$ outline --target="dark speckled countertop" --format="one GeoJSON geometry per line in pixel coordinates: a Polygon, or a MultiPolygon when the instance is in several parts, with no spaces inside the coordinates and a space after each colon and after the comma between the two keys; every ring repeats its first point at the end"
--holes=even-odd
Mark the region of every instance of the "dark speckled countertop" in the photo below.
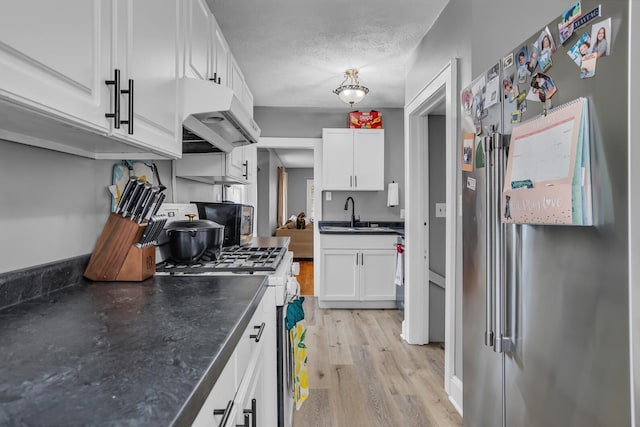
{"type": "Polygon", "coordinates": [[[141,283],[97,283],[76,286],[0,311],[0,426],[81,426],[89,425],[112,426],[141,426],[190,425],[236,344],[239,335],[247,325],[266,289],[265,276],[230,276],[162,277],[158,276],[141,283]]]}

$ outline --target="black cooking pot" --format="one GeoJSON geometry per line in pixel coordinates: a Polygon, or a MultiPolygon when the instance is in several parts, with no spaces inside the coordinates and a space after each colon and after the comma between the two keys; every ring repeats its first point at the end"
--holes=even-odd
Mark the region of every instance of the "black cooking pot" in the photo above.
{"type": "Polygon", "coordinates": [[[224,226],[220,225],[213,221],[207,220],[194,220],[191,216],[190,220],[180,221],[174,221],[167,226],[166,230],[170,240],[169,245],[172,259],[178,262],[191,264],[197,262],[203,255],[207,249],[219,252],[222,246],[224,235],[224,226]]]}

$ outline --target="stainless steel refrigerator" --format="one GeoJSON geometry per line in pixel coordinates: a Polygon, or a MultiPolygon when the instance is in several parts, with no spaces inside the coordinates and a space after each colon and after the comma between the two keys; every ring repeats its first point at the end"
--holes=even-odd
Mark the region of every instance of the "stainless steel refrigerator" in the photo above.
{"type": "MultiPolygon", "coordinates": [[[[461,130],[466,134],[474,133],[473,153],[463,153],[461,163],[471,159],[472,171],[463,170],[463,408],[465,427],[547,427],[630,426],[630,373],[629,362],[627,141],[629,1],[602,2],[601,15],[580,28],[562,45],[559,40],[558,23],[564,10],[559,6],[558,19],[548,24],[556,49],[552,56],[552,66],[543,72],[552,78],[557,90],[547,103],[526,100],[526,111],[518,113],[518,98],[504,92],[503,80],[513,75],[513,85],[528,91],[531,77],[518,84],[517,55],[522,46],[529,47],[541,38],[544,27],[496,60],[496,66],[476,78],[461,94],[461,130]],[[523,122],[544,114],[546,108],[558,106],[580,97],[587,97],[589,107],[594,226],[577,226],[506,224],[501,223],[501,193],[511,133],[519,114],[523,122]],[[567,53],[585,31],[591,35],[593,24],[610,18],[609,55],[597,59],[595,77],[580,78],[581,69],[567,53]],[[491,106],[491,90],[484,89],[485,100],[471,95],[497,73],[500,77],[499,101],[491,106]]],[[[597,2],[581,1],[582,16],[598,7],[597,2]]]]}

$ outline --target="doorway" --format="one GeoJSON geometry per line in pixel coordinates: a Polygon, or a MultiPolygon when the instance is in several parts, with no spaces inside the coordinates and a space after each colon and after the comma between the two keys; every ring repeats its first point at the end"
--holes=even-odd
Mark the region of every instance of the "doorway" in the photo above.
{"type": "MultiPolygon", "coordinates": [[[[300,184],[299,195],[292,198],[292,195],[288,194],[290,212],[286,215],[296,215],[304,211],[309,218],[322,218],[322,204],[320,199],[315,197],[317,185],[322,179],[322,174],[321,162],[322,158],[321,145],[322,140],[317,138],[262,137],[257,145],[259,150],[268,149],[281,159],[280,163],[284,166],[289,176],[289,182],[300,184]],[[287,157],[301,151],[312,153],[312,163],[303,165],[299,164],[291,164],[287,157]],[[312,169],[307,168],[312,165],[312,169]]],[[[315,295],[316,291],[314,283],[318,283],[318,269],[313,267],[320,254],[315,243],[313,243],[310,253],[306,248],[309,238],[316,243],[319,237],[317,227],[306,225],[312,230],[299,230],[295,229],[277,231],[285,235],[298,234],[302,235],[291,235],[290,250],[292,245],[300,243],[300,251],[293,250],[295,258],[297,252],[303,253],[303,257],[295,260],[300,263],[300,273],[296,276],[301,285],[301,293],[307,295],[315,295]],[[301,241],[293,243],[294,238],[301,241]]],[[[277,203],[277,191],[273,194],[267,191],[265,200],[257,205],[260,216],[260,209],[267,209],[270,216],[270,210],[274,210],[277,203]]],[[[268,232],[272,234],[274,227],[270,225],[268,232]]],[[[266,181],[277,180],[267,176],[266,181]]],[[[265,182],[261,183],[266,186],[271,187],[265,182]]]]}
{"type": "Polygon", "coordinates": [[[461,359],[462,343],[461,318],[461,301],[459,264],[461,245],[459,241],[461,223],[458,210],[459,188],[460,182],[457,164],[458,153],[457,146],[458,137],[457,116],[458,111],[457,60],[452,59],[424,88],[418,95],[405,106],[405,170],[406,202],[405,239],[406,255],[405,318],[402,329],[403,338],[410,344],[429,344],[430,316],[430,297],[429,286],[431,273],[430,262],[430,228],[435,225],[429,215],[430,208],[443,201],[430,197],[429,186],[429,151],[432,142],[429,136],[429,116],[435,116],[444,107],[445,188],[444,192],[445,246],[444,252],[445,322],[445,352],[444,387],[455,407],[461,413],[462,399],[461,363],[456,363],[457,358],[461,359]]]}

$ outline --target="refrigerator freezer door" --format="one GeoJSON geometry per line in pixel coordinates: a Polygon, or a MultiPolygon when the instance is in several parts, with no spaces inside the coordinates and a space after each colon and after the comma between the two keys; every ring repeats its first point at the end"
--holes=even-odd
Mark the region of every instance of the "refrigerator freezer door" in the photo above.
{"type": "MultiPolygon", "coordinates": [[[[566,52],[578,40],[576,35],[558,47],[552,58],[554,65],[545,73],[552,77],[558,89],[551,101],[555,107],[582,96],[588,97],[591,114],[592,167],[594,180],[594,227],[517,225],[513,238],[508,239],[517,261],[508,274],[513,278],[507,288],[506,329],[515,335],[515,350],[505,355],[505,410],[507,427],[630,427],[628,292],[627,125],[628,22],[629,1],[602,2],[602,17],[593,23],[611,17],[612,27],[607,39],[612,43],[610,55],[599,58],[595,78],[580,79],[580,70],[566,52]]],[[[541,103],[529,102],[524,120],[541,113],[541,103]]],[[[581,2],[584,14],[600,3],[586,0],[581,2]]],[[[539,32],[525,42],[530,45],[540,36],[539,32]]],[[[592,32],[591,23],[577,32],[592,32]]],[[[467,368],[465,364],[465,392],[467,385],[467,368]]],[[[557,28],[557,22],[551,22],[549,28],[557,28]]]]}
{"type": "MultiPolygon", "coordinates": [[[[503,420],[503,354],[494,352],[492,339],[495,326],[492,285],[488,279],[492,272],[486,269],[492,258],[486,229],[488,217],[487,210],[487,177],[491,158],[486,150],[490,145],[490,128],[498,128],[501,114],[501,106],[499,102],[484,111],[478,111],[476,106],[484,104],[482,99],[477,99],[478,95],[489,93],[482,85],[488,81],[488,73],[476,79],[467,89],[462,91],[462,98],[461,126],[466,140],[473,139],[472,154],[469,164],[463,165],[463,278],[463,398],[465,425],[469,427],[502,426],[503,420]],[[473,100],[472,106],[465,102],[465,95],[473,100]],[[480,135],[472,136],[481,131],[480,135]]],[[[471,144],[463,143],[462,163],[468,160],[465,150],[471,144]]]]}

